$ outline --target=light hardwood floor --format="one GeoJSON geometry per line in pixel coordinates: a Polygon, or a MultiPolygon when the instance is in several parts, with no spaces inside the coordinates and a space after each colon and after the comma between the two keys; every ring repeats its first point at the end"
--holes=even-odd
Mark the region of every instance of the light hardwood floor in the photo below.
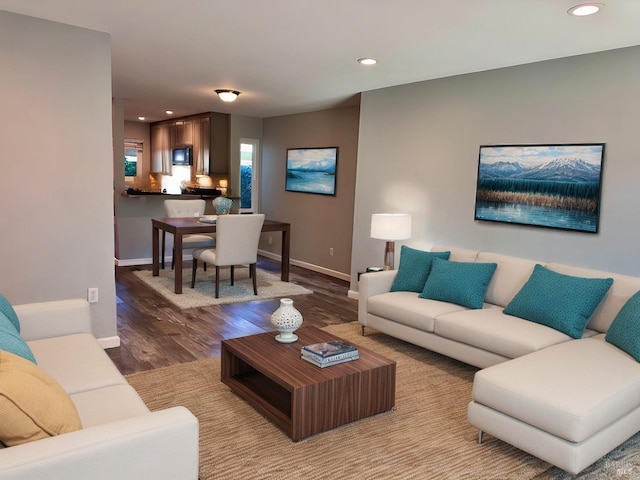
{"type": "MultiPolygon", "coordinates": [[[[116,282],[118,331],[121,341],[121,347],[106,350],[108,354],[123,374],[132,373],[213,356],[220,356],[220,340],[274,330],[269,323],[270,315],[279,307],[279,299],[275,299],[180,310],[133,275],[134,270],[150,269],[150,266],[138,267],[116,267],[116,282]]],[[[290,280],[312,290],[314,294],[293,296],[294,305],[303,315],[305,325],[321,326],[357,321],[357,301],[347,297],[348,282],[298,267],[291,266],[290,280]]],[[[260,257],[258,263],[259,268],[279,274],[280,263],[260,257]]]]}

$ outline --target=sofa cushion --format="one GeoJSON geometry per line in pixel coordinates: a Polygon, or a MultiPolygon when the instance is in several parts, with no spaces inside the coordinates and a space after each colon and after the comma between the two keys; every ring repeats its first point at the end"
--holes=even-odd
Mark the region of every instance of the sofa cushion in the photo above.
{"type": "Polygon", "coordinates": [[[114,385],[71,395],[71,399],[75,405],[84,428],[100,425],[137,416],[148,414],[149,410],[134,389],[128,384],[122,384],[118,385],[114,385]]]}
{"type": "Polygon", "coordinates": [[[497,268],[490,282],[485,295],[485,302],[503,307],[507,305],[514,297],[530,276],[537,262],[531,260],[510,256],[486,252],[479,252],[477,258],[477,262],[486,263],[497,263],[497,268]]]}
{"type": "Polygon", "coordinates": [[[576,277],[555,272],[537,264],[528,281],[505,308],[503,313],[546,325],[567,334],[574,338],[580,338],[583,333],[589,319],[602,300],[613,283],[613,278],[590,278],[576,277]]]}
{"type": "Polygon", "coordinates": [[[488,308],[469,310],[454,312],[439,316],[435,320],[434,334],[443,337],[470,345],[510,358],[514,358],[557,344],[572,340],[570,336],[546,326],[508,315],[503,314],[501,307],[493,306],[488,308]]]}
{"type": "Polygon", "coordinates": [[[457,262],[434,258],[431,272],[420,295],[421,298],[450,302],[470,308],[482,308],[486,290],[497,265],[492,263],[457,262]]]}
{"type": "Polygon", "coordinates": [[[37,340],[28,342],[40,366],[55,379],[70,394],[91,390],[107,386],[127,383],[126,381],[97,341],[91,334],[83,333],[37,340]]]}
{"type": "Polygon", "coordinates": [[[628,300],[613,321],[605,337],[606,341],[616,346],[631,355],[640,363],[640,290],[628,300]]]}
{"type": "Polygon", "coordinates": [[[375,295],[369,298],[367,302],[367,313],[374,315],[400,323],[428,332],[434,332],[434,318],[440,315],[451,312],[465,310],[465,308],[451,303],[432,300],[427,300],[419,298],[415,292],[392,292],[375,295]]]}
{"type": "Polygon", "coordinates": [[[33,353],[22,337],[21,337],[11,321],[4,313],[0,312],[0,350],[6,351],[22,357],[34,363],[36,363],[33,353]]]}
{"type": "Polygon", "coordinates": [[[476,250],[466,249],[457,247],[437,245],[434,245],[431,250],[432,252],[443,251],[450,251],[449,260],[453,261],[462,262],[475,262],[477,258],[479,252],[476,250]]]}
{"type": "Polygon", "coordinates": [[[57,382],[36,365],[25,359],[11,353],[0,351],[0,413],[0,441],[9,447],[81,429],[82,425],[75,406],[68,395],[57,382]]]}
{"type": "Polygon", "coordinates": [[[13,307],[6,298],[0,293],[0,313],[3,313],[11,322],[18,333],[20,333],[20,325],[18,317],[13,307]]]}
{"type": "Polygon", "coordinates": [[[450,251],[438,252],[430,252],[414,249],[404,245],[401,248],[400,262],[397,274],[391,287],[391,291],[407,291],[419,293],[423,290],[426,281],[431,269],[433,258],[449,259],[450,251]]]}
{"type": "Polygon", "coordinates": [[[592,338],[568,341],[482,370],[475,374],[472,396],[474,401],[549,433],[571,442],[582,442],[638,407],[640,395],[640,364],[627,354],[604,340],[604,334],[592,338]]]}

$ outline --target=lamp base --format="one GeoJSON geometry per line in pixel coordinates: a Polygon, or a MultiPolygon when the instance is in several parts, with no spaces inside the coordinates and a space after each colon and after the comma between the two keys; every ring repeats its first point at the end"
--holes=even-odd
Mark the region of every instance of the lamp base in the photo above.
{"type": "Polygon", "coordinates": [[[384,255],[384,270],[394,270],[394,255],[395,245],[394,241],[387,241],[386,243],[384,255]]]}

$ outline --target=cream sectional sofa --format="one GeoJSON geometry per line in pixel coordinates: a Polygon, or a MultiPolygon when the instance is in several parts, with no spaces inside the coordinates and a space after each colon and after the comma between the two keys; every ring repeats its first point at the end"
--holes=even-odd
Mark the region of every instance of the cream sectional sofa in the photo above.
{"type": "Polygon", "coordinates": [[[640,278],[580,268],[561,264],[540,262],[493,253],[435,245],[432,252],[451,251],[449,261],[498,264],[485,293],[483,309],[470,309],[452,303],[421,298],[414,292],[390,291],[397,270],[364,274],[360,278],[358,319],[363,331],[368,327],[480,368],[474,379],[472,398],[468,408],[468,421],[480,430],[479,441],[486,432],[573,474],[581,471],[640,430],[640,364],[630,355],[605,340],[605,333],[622,307],[640,288],[640,278]],[[555,272],[578,277],[614,279],[612,286],[589,320],[582,338],[578,339],[544,325],[503,313],[504,309],[527,281],[538,263],[555,272]]]}
{"type": "Polygon", "coordinates": [[[45,479],[51,480],[90,479],[136,480],[147,479],[198,479],[198,421],[185,407],[177,407],[151,413],[138,395],[119,372],[92,334],[90,307],[86,300],[64,300],[14,306],[20,322],[20,332],[33,353],[39,367],[56,380],[69,395],[79,414],[83,429],[0,449],[0,479],[22,480],[45,479]]]}

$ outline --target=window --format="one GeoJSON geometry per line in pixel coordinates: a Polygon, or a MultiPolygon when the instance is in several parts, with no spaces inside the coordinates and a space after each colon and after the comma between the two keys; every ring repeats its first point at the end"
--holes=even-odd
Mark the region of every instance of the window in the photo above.
{"type": "Polygon", "coordinates": [[[259,191],[258,170],[258,140],[252,139],[241,139],[240,148],[240,211],[258,211],[257,200],[259,191]]]}
{"type": "Polygon", "coordinates": [[[125,177],[135,177],[138,172],[138,161],[142,162],[143,142],[138,140],[125,140],[124,145],[124,167],[125,177]]]}

